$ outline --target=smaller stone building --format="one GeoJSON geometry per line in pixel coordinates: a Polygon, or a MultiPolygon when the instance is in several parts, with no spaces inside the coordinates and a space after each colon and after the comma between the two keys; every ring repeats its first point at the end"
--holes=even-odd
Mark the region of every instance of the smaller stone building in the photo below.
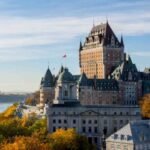
{"type": "Polygon", "coordinates": [[[97,145],[98,148],[102,147],[102,137],[103,135],[107,137],[108,136],[122,127],[132,120],[136,120],[141,119],[140,114],[140,110],[138,106],[136,105],[126,106],[128,105],[122,106],[124,105],[112,105],[108,104],[98,105],[84,105],[80,104],[77,93],[77,84],[76,80],[72,74],[67,70],[69,69],[64,68],[62,72],[59,75],[55,87],[56,85],[55,92],[55,99],[54,99],[52,104],[48,106],[47,111],[48,127],[48,131],[51,133],[55,131],[60,128],[66,129],[69,128],[74,128],[77,132],[78,133],[87,136],[90,142],[97,145]]]}
{"type": "Polygon", "coordinates": [[[47,103],[51,104],[54,98],[55,94],[54,90],[55,86],[55,79],[52,74],[49,68],[48,68],[46,72],[44,77],[42,78],[40,88],[40,104],[37,106],[43,109],[46,103],[47,105],[47,103]]]}
{"type": "Polygon", "coordinates": [[[106,149],[109,150],[143,150],[150,150],[150,120],[142,120],[138,121],[133,121],[129,123],[119,130],[106,139],[106,149]]]}

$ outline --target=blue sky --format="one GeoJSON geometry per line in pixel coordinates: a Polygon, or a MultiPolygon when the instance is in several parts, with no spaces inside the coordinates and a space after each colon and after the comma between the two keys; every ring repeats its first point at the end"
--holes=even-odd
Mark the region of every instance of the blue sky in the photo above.
{"type": "Polygon", "coordinates": [[[133,60],[137,65],[138,69],[142,70],[146,67],[150,67],[150,50],[149,46],[150,40],[150,0],[128,0],[124,1],[120,0],[50,0],[1,0],[0,3],[0,71],[1,74],[0,79],[0,90],[8,92],[25,92],[38,90],[41,78],[44,75],[48,65],[49,64],[51,70],[55,75],[62,64],[66,64],[70,71],[76,74],[79,73],[78,54],[79,40],[84,41],[85,36],[87,36],[93,24],[93,17],[94,19],[94,23],[97,24],[104,22],[108,19],[109,23],[119,39],[122,33],[123,34],[125,46],[125,50],[130,54],[133,60]],[[63,61],[62,56],[67,53],[67,59],[63,61]]]}

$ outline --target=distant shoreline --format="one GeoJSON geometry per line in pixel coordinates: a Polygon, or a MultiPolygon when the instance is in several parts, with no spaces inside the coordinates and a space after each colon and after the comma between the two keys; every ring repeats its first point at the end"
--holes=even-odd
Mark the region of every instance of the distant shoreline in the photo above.
{"type": "Polygon", "coordinates": [[[25,99],[31,94],[1,94],[0,97],[0,103],[13,103],[25,101],[25,99]]]}

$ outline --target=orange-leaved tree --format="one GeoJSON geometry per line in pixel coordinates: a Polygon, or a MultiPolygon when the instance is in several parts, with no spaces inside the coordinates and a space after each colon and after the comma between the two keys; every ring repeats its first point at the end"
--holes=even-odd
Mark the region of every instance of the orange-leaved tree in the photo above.
{"type": "Polygon", "coordinates": [[[145,94],[147,95],[144,95],[140,101],[140,104],[142,115],[144,118],[150,118],[150,94],[145,94]]]}

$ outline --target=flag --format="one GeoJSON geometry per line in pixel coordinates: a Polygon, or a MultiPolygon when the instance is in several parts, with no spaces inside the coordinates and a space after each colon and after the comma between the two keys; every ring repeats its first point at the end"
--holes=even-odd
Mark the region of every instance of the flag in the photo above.
{"type": "Polygon", "coordinates": [[[64,56],[63,54],[63,58],[66,58],[67,57],[66,53],[64,56]]]}

